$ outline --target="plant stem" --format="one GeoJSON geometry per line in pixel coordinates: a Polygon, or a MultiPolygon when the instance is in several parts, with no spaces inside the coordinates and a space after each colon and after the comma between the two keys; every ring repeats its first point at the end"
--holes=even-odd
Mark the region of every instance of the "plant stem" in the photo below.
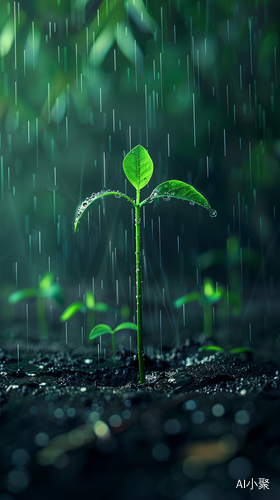
{"type": "Polygon", "coordinates": [[[145,377],[144,354],[143,346],[142,329],[142,308],[141,285],[141,262],[140,239],[140,208],[139,204],[140,200],[140,189],[137,189],[136,194],[135,219],[135,229],[136,251],[136,293],[137,315],[137,338],[138,360],[139,366],[140,384],[145,383],[145,377]]]}
{"type": "Polygon", "coordinates": [[[204,319],[204,332],[205,338],[211,338],[212,336],[212,306],[211,304],[207,304],[205,305],[204,306],[204,315],[203,313],[204,319]]]}
{"type": "Polygon", "coordinates": [[[114,332],[111,333],[112,337],[112,341],[113,357],[113,361],[115,364],[116,356],[116,351],[115,340],[115,336],[114,332]]]}
{"type": "Polygon", "coordinates": [[[41,337],[45,335],[49,336],[48,335],[48,328],[46,316],[46,309],[45,298],[43,297],[37,296],[37,316],[39,332],[39,336],[41,337]]]}

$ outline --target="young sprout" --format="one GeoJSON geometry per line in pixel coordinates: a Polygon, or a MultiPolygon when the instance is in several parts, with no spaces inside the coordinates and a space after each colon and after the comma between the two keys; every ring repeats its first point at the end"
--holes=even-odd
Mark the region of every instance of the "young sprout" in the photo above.
{"type": "Polygon", "coordinates": [[[245,247],[241,249],[238,237],[234,235],[230,235],[227,241],[227,249],[215,249],[209,250],[201,254],[198,259],[198,264],[202,272],[203,271],[214,265],[220,264],[228,268],[229,292],[229,297],[232,307],[232,311],[234,315],[238,316],[241,314],[242,306],[242,287],[240,270],[243,263],[249,264],[253,269],[259,269],[260,263],[260,256],[258,252],[252,248],[245,247]]]}
{"type": "Polygon", "coordinates": [[[88,332],[90,332],[94,326],[95,322],[95,311],[104,312],[114,312],[114,309],[110,307],[110,306],[103,302],[95,302],[95,300],[93,292],[87,291],[85,297],[85,304],[81,301],[76,301],[69,305],[61,315],[59,319],[61,322],[65,322],[72,318],[76,313],[80,312],[84,313],[88,312],[88,318],[87,316],[88,326],[88,332]]]}
{"type": "Polygon", "coordinates": [[[127,322],[125,322],[118,325],[113,331],[110,326],[105,324],[100,324],[94,327],[91,331],[89,336],[90,340],[93,340],[101,335],[108,333],[111,333],[112,339],[113,361],[115,364],[116,353],[115,338],[115,334],[117,331],[129,329],[136,330],[137,332],[137,326],[133,323],[127,322]]]}
{"type": "Polygon", "coordinates": [[[142,324],[142,306],[141,283],[141,263],[140,240],[140,209],[146,203],[151,203],[157,198],[162,198],[166,200],[173,198],[179,199],[187,201],[192,205],[196,204],[208,210],[211,217],[216,217],[217,211],[213,210],[207,201],[196,189],[182,181],[176,180],[165,181],[156,187],[146,199],[140,202],[140,190],[147,185],[151,178],[153,173],[153,162],[145,148],[140,145],[136,145],[125,157],[123,161],[123,169],[127,178],[136,190],[136,197],[135,201],[126,195],[117,191],[110,190],[94,193],[79,206],[74,223],[74,229],[78,232],[78,224],[86,209],[95,201],[105,196],[111,195],[119,198],[123,197],[132,204],[135,210],[135,231],[136,253],[136,297],[137,337],[137,342],[139,369],[140,383],[145,383],[144,351],[143,347],[142,324]]]}
{"type": "Polygon", "coordinates": [[[234,308],[238,302],[238,300],[233,292],[227,293],[225,289],[221,284],[218,289],[219,290],[215,290],[213,284],[212,280],[209,278],[205,278],[203,282],[203,287],[202,292],[192,292],[181,297],[174,302],[174,305],[177,309],[183,305],[193,301],[198,300],[199,304],[203,307],[203,321],[204,327],[203,331],[206,338],[211,338],[213,330],[213,321],[212,317],[213,315],[212,311],[213,305],[218,302],[223,298],[226,298],[234,310],[234,308]]]}
{"type": "Polygon", "coordinates": [[[38,289],[33,288],[29,288],[21,290],[16,291],[9,295],[8,300],[9,304],[15,304],[21,300],[33,297],[37,297],[37,313],[40,335],[47,331],[46,303],[46,299],[50,299],[56,302],[58,306],[63,306],[65,302],[64,293],[62,288],[60,284],[54,281],[54,275],[50,272],[46,272],[43,277],[39,283],[38,289]]]}
{"type": "Polygon", "coordinates": [[[254,349],[249,347],[244,347],[234,348],[230,350],[229,351],[221,347],[214,345],[204,345],[206,346],[201,346],[198,350],[198,352],[202,352],[206,351],[207,352],[212,351],[225,353],[245,355],[254,353],[254,349]]]}

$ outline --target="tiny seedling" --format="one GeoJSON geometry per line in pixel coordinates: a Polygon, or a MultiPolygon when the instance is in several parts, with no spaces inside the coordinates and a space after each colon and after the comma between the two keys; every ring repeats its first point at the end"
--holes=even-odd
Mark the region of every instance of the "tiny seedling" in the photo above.
{"type": "Polygon", "coordinates": [[[95,300],[93,292],[87,291],[85,295],[85,303],[81,301],[76,301],[69,305],[61,315],[59,319],[61,322],[65,322],[72,318],[76,314],[79,312],[85,313],[88,312],[87,320],[88,324],[87,326],[89,333],[95,325],[95,312],[114,312],[116,311],[104,302],[95,302],[95,300]]]}
{"type": "Polygon", "coordinates": [[[147,185],[151,178],[153,173],[153,163],[146,149],[140,145],[136,145],[125,157],[123,161],[123,169],[127,178],[136,190],[136,199],[135,201],[125,194],[118,191],[110,190],[93,193],[90,197],[86,198],[78,208],[74,223],[74,228],[77,233],[78,229],[78,224],[86,209],[95,201],[105,196],[111,195],[119,198],[123,197],[132,204],[135,210],[135,231],[136,253],[136,290],[137,342],[139,369],[140,383],[145,383],[144,351],[143,347],[142,324],[142,306],[141,283],[141,263],[140,240],[140,209],[146,203],[151,203],[157,198],[162,198],[167,201],[173,198],[179,199],[187,201],[192,205],[196,204],[208,210],[211,217],[215,217],[217,214],[216,210],[213,210],[205,198],[196,189],[182,181],[176,180],[172,180],[166,181],[157,186],[146,199],[140,202],[140,190],[147,185]]]}
{"type": "Polygon", "coordinates": [[[213,345],[204,345],[206,346],[201,346],[198,350],[198,352],[219,352],[224,353],[235,354],[246,355],[254,353],[254,349],[249,347],[244,347],[234,348],[230,350],[229,351],[219,346],[213,345]]]}
{"type": "Polygon", "coordinates": [[[128,322],[124,322],[119,325],[113,330],[112,329],[109,325],[103,324],[96,325],[91,331],[89,336],[90,340],[93,340],[101,335],[109,333],[111,333],[112,339],[113,361],[115,364],[116,355],[115,334],[117,332],[121,330],[125,330],[130,329],[138,331],[137,330],[137,326],[133,323],[128,322]]]}
{"type": "Polygon", "coordinates": [[[57,305],[62,306],[65,304],[64,293],[62,288],[60,284],[54,281],[54,275],[50,272],[46,272],[42,278],[39,283],[38,289],[34,288],[29,288],[21,290],[16,291],[10,294],[7,301],[11,304],[15,304],[24,299],[27,299],[32,297],[36,297],[37,303],[37,314],[40,334],[42,337],[47,330],[46,304],[46,300],[50,299],[57,303],[57,305]]]}
{"type": "Polygon", "coordinates": [[[209,250],[201,254],[198,259],[198,264],[201,270],[203,271],[214,265],[218,265],[220,264],[228,268],[228,277],[229,289],[228,293],[232,308],[233,315],[239,316],[241,314],[242,306],[242,283],[241,279],[242,273],[242,266],[246,263],[255,269],[259,269],[260,263],[260,256],[258,252],[252,248],[248,247],[241,248],[240,246],[238,237],[232,234],[227,240],[227,249],[215,249],[209,250]]]}
{"type": "Polygon", "coordinates": [[[215,290],[213,284],[212,280],[209,278],[205,278],[203,282],[203,287],[201,292],[192,292],[181,297],[177,299],[174,303],[174,307],[177,308],[194,301],[198,300],[201,307],[203,307],[203,324],[204,328],[203,331],[206,338],[211,338],[213,329],[213,315],[212,311],[213,305],[221,300],[221,299],[226,298],[233,308],[238,304],[238,299],[233,292],[227,292],[223,286],[219,284],[218,290],[215,290]]]}

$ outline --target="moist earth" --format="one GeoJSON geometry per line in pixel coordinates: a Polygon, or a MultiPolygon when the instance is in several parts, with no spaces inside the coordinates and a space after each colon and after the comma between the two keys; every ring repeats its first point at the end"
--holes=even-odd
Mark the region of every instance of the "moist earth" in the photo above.
{"type": "Polygon", "coordinates": [[[198,357],[196,345],[186,345],[168,352],[164,357],[146,358],[146,384],[139,384],[137,355],[129,355],[124,349],[118,352],[115,365],[93,357],[90,350],[79,351],[37,352],[18,360],[7,351],[0,350],[1,460],[0,482],[1,487],[0,500],[26,499],[30,500],[87,498],[136,500],[149,499],[210,500],[248,498],[265,489],[265,500],[280,497],[279,473],[280,469],[279,395],[280,368],[272,363],[260,364],[227,354],[198,357]]]}

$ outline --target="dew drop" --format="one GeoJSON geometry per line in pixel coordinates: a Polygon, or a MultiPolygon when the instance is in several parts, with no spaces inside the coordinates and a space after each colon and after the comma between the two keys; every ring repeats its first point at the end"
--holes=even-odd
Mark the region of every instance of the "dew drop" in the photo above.
{"type": "Polygon", "coordinates": [[[213,209],[209,209],[209,215],[214,218],[217,216],[217,211],[213,209]]]}

